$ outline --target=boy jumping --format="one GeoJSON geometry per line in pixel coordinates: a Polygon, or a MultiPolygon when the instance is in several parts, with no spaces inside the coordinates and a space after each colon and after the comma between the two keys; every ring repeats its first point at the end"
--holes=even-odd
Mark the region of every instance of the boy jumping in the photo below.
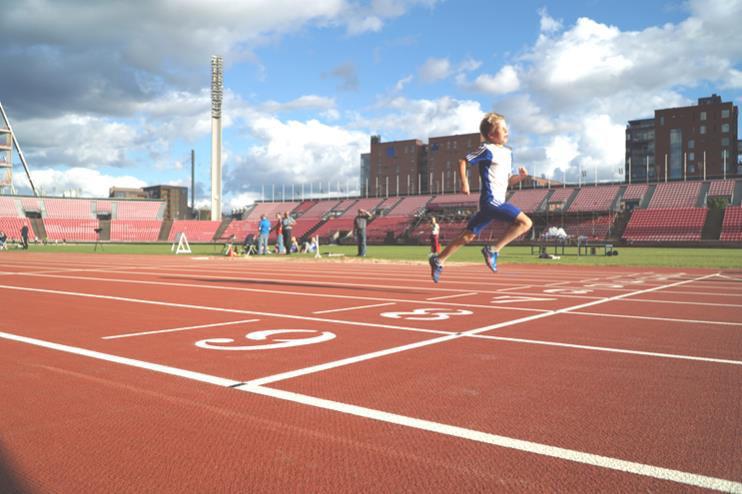
{"type": "Polygon", "coordinates": [[[467,172],[467,165],[478,165],[481,185],[481,189],[478,212],[469,220],[466,228],[438,255],[434,254],[430,256],[429,261],[433,282],[438,283],[446,259],[460,248],[474,240],[494,218],[511,224],[501,239],[491,248],[487,244],[481,249],[486,264],[492,272],[497,272],[496,263],[500,250],[513,240],[525,233],[532,227],[532,220],[517,207],[505,201],[507,187],[516,185],[528,176],[525,167],[519,167],[517,176],[512,174],[512,150],[504,145],[508,142],[508,128],[504,117],[496,113],[487,113],[480,124],[480,131],[483,141],[478,149],[459,161],[459,171],[462,194],[470,194],[467,172]]]}

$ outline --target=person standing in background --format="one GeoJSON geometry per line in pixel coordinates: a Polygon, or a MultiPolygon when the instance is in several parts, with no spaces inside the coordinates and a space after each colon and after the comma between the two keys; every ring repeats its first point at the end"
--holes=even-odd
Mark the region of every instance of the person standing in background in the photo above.
{"type": "Polygon", "coordinates": [[[431,219],[432,228],[430,237],[431,243],[431,251],[434,255],[440,253],[440,244],[439,242],[440,226],[437,222],[436,218],[433,216],[431,219]]]}
{"type": "Polygon", "coordinates": [[[293,234],[292,235],[293,227],[295,221],[287,210],[284,214],[282,222],[284,241],[284,243],[287,256],[291,253],[291,249],[293,234]]]}
{"type": "Polygon", "coordinates": [[[372,218],[372,214],[363,209],[358,209],[357,215],[354,221],[354,229],[358,248],[358,252],[357,256],[361,257],[365,257],[366,253],[366,232],[367,222],[372,218]]]}

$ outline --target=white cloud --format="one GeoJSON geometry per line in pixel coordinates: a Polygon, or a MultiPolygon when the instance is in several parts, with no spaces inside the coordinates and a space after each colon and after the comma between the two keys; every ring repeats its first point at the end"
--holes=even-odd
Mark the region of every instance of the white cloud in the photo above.
{"type": "Polygon", "coordinates": [[[296,184],[317,182],[338,181],[344,183],[349,180],[357,181],[361,153],[368,152],[370,135],[359,131],[347,130],[341,127],[328,125],[313,119],[306,121],[289,120],[282,121],[272,116],[255,113],[245,123],[255,143],[246,154],[233,158],[225,183],[225,190],[247,192],[263,185],[272,184],[296,184]]]}
{"type": "Polygon", "coordinates": [[[72,114],[66,114],[50,119],[34,119],[18,121],[14,127],[19,141],[27,151],[27,158],[30,163],[38,162],[55,165],[60,164],[90,167],[113,166],[125,166],[127,162],[127,152],[140,146],[140,131],[134,126],[102,118],[72,114]]]}
{"type": "MultiPolygon", "coordinates": [[[[85,168],[74,167],[63,171],[55,169],[31,169],[31,176],[38,193],[45,195],[59,195],[72,191],[78,191],[80,196],[89,197],[108,197],[110,187],[140,188],[147,185],[144,181],[128,175],[114,176],[102,174],[98,171],[85,168]]],[[[17,173],[14,177],[14,184],[20,190],[30,190],[25,175],[20,177],[17,173]]]]}
{"type": "Polygon", "coordinates": [[[433,100],[421,99],[413,100],[401,97],[383,101],[380,105],[386,111],[380,116],[355,122],[359,127],[375,129],[373,133],[391,134],[390,139],[404,139],[415,138],[426,139],[430,137],[478,132],[479,123],[484,113],[479,102],[468,100],[459,100],[448,97],[444,97],[433,100]]]}
{"type": "Polygon", "coordinates": [[[419,72],[421,80],[425,82],[430,83],[447,78],[451,73],[451,62],[446,58],[430,58],[420,67],[419,72]]]}
{"type": "Polygon", "coordinates": [[[483,74],[478,76],[473,83],[469,84],[464,83],[463,85],[468,88],[474,90],[494,95],[506,94],[519,90],[520,83],[516,69],[511,65],[505,65],[495,75],[483,74]]]}
{"type": "Polygon", "coordinates": [[[397,92],[401,92],[404,88],[406,86],[413,80],[413,75],[409,75],[399,80],[398,80],[394,87],[394,92],[399,93],[397,92]]]}
{"type": "Polygon", "coordinates": [[[552,18],[548,13],[546,8],[543,8],[538,11],[540,18],[540,28],[541,32],[549,33],[560,30],[562,27],[562,21],[552,18]]]}

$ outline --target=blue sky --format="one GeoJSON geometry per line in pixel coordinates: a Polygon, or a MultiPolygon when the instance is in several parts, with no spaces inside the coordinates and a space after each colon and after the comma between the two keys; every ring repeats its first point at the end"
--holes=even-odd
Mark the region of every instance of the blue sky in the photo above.
{"type": "MultiPolygon", "coordinates": [[[[581,0],[567,2],[436,0],[197,1],[166,0],[92,3],[80,0],[20,0],[4,7],[0,28],[5,40],[0,49],[0,64],[12,70],[0,80],[0,96],[27,157],[35,183],[48,196],[76,190],[87,196],[106,196],[110,186],[190,185],[190,149],[196,149],[197,205],[209,204],[210,116],[209,111],[210,55],[220,54],[225,60],[224,143],[224,207],[227,211],[250,203],[267,191],[286,186],[357,188],[361,152],[368,152],[370,135],[380,134],[385,141],[475,132],[482,113],[494,110],[507,116],[516,160],[535,174],[576,181],[581,169],[596,171],[600,180],[620,180],[626,120],[651,116],[654,109],[694,104],[697,98],[714,93],[742,105],[742,0],[638,1],[581,0]]],[[[29,191],[21,167],[15,169],[15,186],[20,193],[29,191]]]]}

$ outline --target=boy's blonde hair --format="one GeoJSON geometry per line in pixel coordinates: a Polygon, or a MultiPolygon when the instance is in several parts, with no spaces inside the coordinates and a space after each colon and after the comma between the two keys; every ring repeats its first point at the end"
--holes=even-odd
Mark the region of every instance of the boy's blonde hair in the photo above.
{"type": "Polygon", "coordinates": [[[489,134],[499,121],[506,121],[504,116],[494,112],[490,112],[485,115],[480,124],[480,132],[482,137],[486,139],[489,134]]]}

